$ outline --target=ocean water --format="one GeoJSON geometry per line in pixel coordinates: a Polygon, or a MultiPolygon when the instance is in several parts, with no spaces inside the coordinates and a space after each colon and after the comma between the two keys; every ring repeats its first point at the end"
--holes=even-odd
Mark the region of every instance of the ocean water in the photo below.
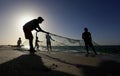
{"type": "Polygon", "coordinates": [[[96,48],[96,51],[100,52],[109,53],[120,54],[120,45],[107,45],[105,46],[98,46],[94,47],[96,48]]]}
{"type": "MultiPolygon", "coordinates": [[[[86,51],[86,50],[85,46],[52,46],[52,50],[54,51],[65,52],[71,52],[74,53],[72,52],[77,53],[85,53],[86,51]]],[[[102,46],[94,46],[96,51],[100,53],[109,53],[116,54],[120,54],[120,45],[106,45],[102,46]]],[[[47,50],[46,46],[40,46],[39,50],[40,49],[42,51],[47,51],[47,50]]],[[[28,50],[30,48],[27,46],[23,46],[22,49],[24,49],[28,50]]],[[[89,51],[92,52],[93,52],[91,48],[89,46],[89,51]]]]}
{"type": "MultiPolygon", "coordinates": [[[[65,52],[73,52],[76,53],[74,52],[79,53],[85,53],[86,51],[85,46],[52,46],[52,50],[54,51],[65,52]]],[[[111,45],[106,45],[104,46],[94,46],[96,51],[100,53],[109,53],[116,54],[120,54],[120,45],[113,45],[115,46],[111,45]]],[[[47,46],[44,46],[40,47],[40,50],[47,50],[46,47],[47,46]]],[[[92,50],[89,46],[89,51],[92,52],[92,50]]]]}

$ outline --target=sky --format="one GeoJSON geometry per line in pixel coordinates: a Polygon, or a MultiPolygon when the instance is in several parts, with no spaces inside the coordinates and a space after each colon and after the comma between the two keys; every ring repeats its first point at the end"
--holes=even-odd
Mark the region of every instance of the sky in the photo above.
{"type": "Polygon", "coordinates": [[[120,45],[120,1],[118,0],[0,0],[0,45],[5,45],[16,44],[17,41],[19,37],[21,37],[23,42],[25,41],[24,34],[22,28],[25,23],[40,16],[44,18],[45,21],[41,24],[40,25],[42,29],[51,33],[57,34],[58,35],[67,37],[75,39],[82,39],[81,35],[82,35],[83,32],[85,27],[87,27],[90,32],[91,32],[92,38],[94,41],[101,45],[120,45]]]}

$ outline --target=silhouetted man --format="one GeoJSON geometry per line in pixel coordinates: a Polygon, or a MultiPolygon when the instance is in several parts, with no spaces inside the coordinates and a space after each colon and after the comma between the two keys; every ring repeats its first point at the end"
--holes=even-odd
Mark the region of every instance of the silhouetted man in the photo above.
{"type": "Polygon", "coordinates": [[[35,44],[35,49],[39,50],[39,46],[38,42],[40,42],[37,35],[37,31],[36,33],[36,37],[35,44]]]}
{"type": "Polygon", "coordinates": [[[39,24],[43,22],[45,20],[41,17],[36,18],[38,19],[34,19],[30,21],[23,26],[23,30],[25,35],[25,38],[29,40],[30,51],[29,49],[30,53],[34,53],[35,51],[33,47],[33,38],[32,31],[35,30],[38,32],[41,32],[39,31],[46,33],[47,33],[47,32],[41,29],[39,25],[39,24]]]}
{"type": "Polygon", "coordinates": [[[20,36],[17,42],[17,47],[21,47],[21,43],[22,43],[21,37],[20,36]]]}
{"type": "Polygon", "coordinates": [[[84,32],[82,34],[82,39],[84,40],[86,49],[87,51],[87,55],[86,53],[87,57],[89,53],[88,48],[89,45],[93,50],[96,56],[97,54],[94,47],[92,43],[92,39],[90,31],[89,33],[87,28],[84,28],[84,32]]]}
{"type": "Polygon", "coordinates": [[[54,40],[53,40],[51,36],[50,37],[49,33],[46,34],[46,39],[47,47],[48,51],[52,51],[51,42],[51,40],[56,41],[54,40]]]}

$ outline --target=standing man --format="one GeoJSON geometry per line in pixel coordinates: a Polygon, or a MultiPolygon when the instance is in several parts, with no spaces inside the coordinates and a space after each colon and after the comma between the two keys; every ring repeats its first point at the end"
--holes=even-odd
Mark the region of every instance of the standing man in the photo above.
{"type": "Polygon", "coordinates": [[[54,40],[53,40],[51,36],[50,36],[48,32],[46,35],[46,42],[48,51],[52,51],[51,42],[51,40],[56,41],[54,40]]]}
{"type": "Polygon", "coordinates": [[[82,39],[84,40],[85,44],[85,45],[87,52],[86,56],[88,56],[89,52],[88,50],[88,46],[90,46],[93,50],[93,51],[95,54],[96,56],[97,54],[94,47],[92,43],[92,39],[90,31],[89,33],[87,28],[84,28],[84,32],[82,34],[82,39]]]}
{"type": "Polygon", "coordinates": [[[39,24],[43,22],[45,20],[41,17],[36,18],[38,19],[34,19],[28,22],[23,26],[23,30],[25,35],[25,38],[29,40],[30,51],[29,49],[30,53],[34,53],[35,51],[33,47],[33,38],[32,31],[35,30],[38,32],[40,32],[49,33],[45,31],[40,28],[39,24]]]}

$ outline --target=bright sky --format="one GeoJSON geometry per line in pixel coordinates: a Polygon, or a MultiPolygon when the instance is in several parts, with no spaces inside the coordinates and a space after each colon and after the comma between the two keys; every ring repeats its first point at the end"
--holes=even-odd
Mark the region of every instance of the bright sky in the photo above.
{"type": "Polygon", "coordinates": [[[0,43],[1,45],[16,44],[17,41],[19,37],[22,37],[23,42],[25,40],[24,35],[22,28],[23,25],[30,20],[31,20],[38,17],[39,16],[41,16],[46,20],[40,25],[42,29],[55,34],[71,38],[78,39],[82,39],[81,37],[84,27],[88,27],[88,28],[92,35],[94,42],[95,40],[98,44],[105,45],[103,44],[116,45],[120,45],[120,1],[118,0],[0,0],[0,43]]]}

